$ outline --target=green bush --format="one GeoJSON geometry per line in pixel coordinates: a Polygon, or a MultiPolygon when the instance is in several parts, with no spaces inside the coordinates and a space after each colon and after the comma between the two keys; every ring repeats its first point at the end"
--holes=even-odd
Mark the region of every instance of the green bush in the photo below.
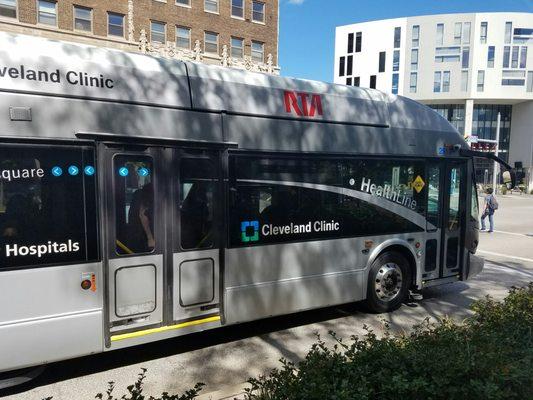
{"type": "MultiPolygon", "coordinates": [[[[108,382],[108,387],[105,393],[98,393],[95,397],[95,399],[104,400],[192,400],[196,398],[204,385],[203,383],[197,383],[194,388],[187,391],[181,395],[171,395],[166,392],[162,393],[161,397],[146,397],[143,393],[144,380],[146,377],[146,373],[147,369],[141,367],[141,372],[138,376],[137,381],[133,384],[127,387],[128,394],[124,395],[119,398],[114,396],[113,394],[115,387],[115,382],[108,382]]],[[[54,397],[48,397],[42,400],[52,400],[54,397]]]]}
{"type": "Polygon", "coordinates": [[[397,336],[387,333],[380,339],[369,329],[363,338],[351,337],[348,344],[330,332],[337,343],[330,349],[320,338],[299,366],[282,359],[282,367],[273,371],[268,375],[248,380],[251,387],[246,390],[246,400],[333,399],[339,400],[404,399],[533,399],[533,283],[522,289],[512,289],[507,297],[500,303],[488,297],[473,304],[474,315],[459,325],[446,317],[433,325],[427,321],[415,328],[412,333],[397,336]]]}

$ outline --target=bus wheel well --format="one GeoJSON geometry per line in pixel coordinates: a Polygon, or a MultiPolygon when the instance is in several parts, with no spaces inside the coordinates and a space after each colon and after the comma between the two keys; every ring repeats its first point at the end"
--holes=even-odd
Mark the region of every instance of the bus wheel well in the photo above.
{"type": "Polygon", "coordinates": [[[387,252],[391,252],[391,251],[399,253],[405,257],[409,264],[411,271],[411,277],[412,279],[411,286],[415,284],[416,280],[416,261],[411,251],[406,247],[402,245],[391,245],[382,250],[378,256],[378,257],[383,254],[387,252]]]}

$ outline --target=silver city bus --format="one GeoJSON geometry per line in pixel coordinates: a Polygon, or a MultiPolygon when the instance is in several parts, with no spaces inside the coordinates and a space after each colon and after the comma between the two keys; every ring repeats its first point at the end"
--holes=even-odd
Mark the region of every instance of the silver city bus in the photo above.
{"type": "Polygon", "coordinates": [[[471,278],[482,270],[482,261],[474,256],[478,241],[478,209],[473,177],[473,154],[457,131],[438,114],[414,101],[372,90],[285,78],[3,33],[0,42],[0,372],[17,370],[75,357],[117,349],[262,318],[362,300],[375,312],[394,311],[412,290],[471,278]]]}

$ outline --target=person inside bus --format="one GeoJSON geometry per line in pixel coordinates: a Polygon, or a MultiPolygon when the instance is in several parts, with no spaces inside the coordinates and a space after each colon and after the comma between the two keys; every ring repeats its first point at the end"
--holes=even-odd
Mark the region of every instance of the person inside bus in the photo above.
{"type": "Polygon", "coordinates": [[[23,194],[16,194],[11,197],[7,203],[5,212],[2,219],[1,230],[2,240],[3,244],[25,243],[28,238],[27,236],[30,232],[28,220],[27,222],[30,205],[28,199],[23,194]]]}
{"type": "MultiPolygon", "coordinates": [[[[128,213],[128,222],[126,232],[127,237],[124,243],[129,251],[125,252],[142,253],[147,253],[152,252],[155,246],[153,215],[153,187],[152,183],[148,183],[143,187],[134,192],[128,213]]],[[[119,251],[122,253],[125,251],[119,251]]]]}
{"type": "Polygon", "coordinates": [[[209,210],[208,191],[208,186],[199,182],[195,182],[191,187],[182,203],[180,208],[181,226],[181,244],[184,249],[200,248],[208,246],[211,242],[211,219],[209,210]]]}

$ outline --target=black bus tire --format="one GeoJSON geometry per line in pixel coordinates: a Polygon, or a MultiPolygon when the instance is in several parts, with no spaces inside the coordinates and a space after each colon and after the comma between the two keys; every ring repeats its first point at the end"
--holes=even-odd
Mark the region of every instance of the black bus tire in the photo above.
{"type": "Polygon", "coordinates": [[[403,302],[407,299],[411,283],[412,270],[409,262],[402,254],[391,250],[380,255],[375,259],[370,268],[368,276],[367,293],[365,304],[368,310],[375,313],[381,313],[393,311],[400,307],[403,302]]]}

